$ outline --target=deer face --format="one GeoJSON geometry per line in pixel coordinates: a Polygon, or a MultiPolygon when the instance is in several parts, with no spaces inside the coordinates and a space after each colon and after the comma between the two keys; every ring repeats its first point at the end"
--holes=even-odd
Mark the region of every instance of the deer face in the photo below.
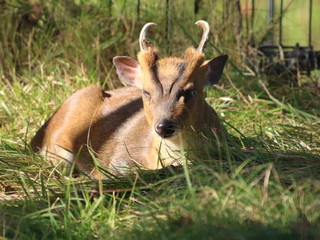
{"type": "MultiPolygon", "coordinates": [[[[175,58],[171,57],[159,59],[157,49],[153,47],[146,47],[144,42],[145,32],[150,23],[142,29],[140,36],[140,41],[141,51],[138,55],[138,61],[128,57],[115,57],[113,61],[121,80],[130,85],[135,86],[141,89],[145,114],[149,124],[160,137],[165,138],[169,138],[186,128],[190,127],[193,122],[195,122],[200,113],[199,105],[204,102],[203,93],[203,89],[206,83],[216,83],[220,79],[227,56],[221,56],[210,61],[204,61],[204,55],[202,52],[202,46],[200,51],[192,47],[187,49],[183,58],[175,58]]],[[[207,38],[205,35],[202,39],[207,38]]]]}

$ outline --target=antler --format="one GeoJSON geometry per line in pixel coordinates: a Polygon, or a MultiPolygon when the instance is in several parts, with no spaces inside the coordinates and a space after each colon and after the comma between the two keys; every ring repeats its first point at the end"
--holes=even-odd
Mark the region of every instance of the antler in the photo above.
{"type": "Polygon", "coordinates": [[[200,20],[195,23],[195,24],[199,26],[203,29],[203,33],[202,38],[199,45],[197,49],[197,51],[202,52],[206,42],[207,42],[208,38],[208,33],[209,35],[210,28],[209,24],[205,21],[204,20],[200,20]]]}
{"type": "Polygon", "coordinates": [[[146,51],[148,46],[147,47],[146,34],[150,26],[156,26],[156,24],[151,22],[148,23],[146,23],[141,30],[139,38],[140,50],[141,51],[146,51]]]}

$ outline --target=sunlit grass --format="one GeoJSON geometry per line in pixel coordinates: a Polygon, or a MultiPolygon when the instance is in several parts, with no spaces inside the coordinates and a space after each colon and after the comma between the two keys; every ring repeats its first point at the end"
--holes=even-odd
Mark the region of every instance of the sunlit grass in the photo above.
{"type": "MultiPolygon", "coordinates": [[[[152,239],[304,239],[318,239],[320,234],[319,228],[320,210],[320,143],[319,98],[318,89],[307,87],[269,86],[267,80],[257,77],[244,77],[234,67],[241,68],[232,57],[220,85],[206,89],[207,100],[219,113],[230,135],[218,150],[214,145],[203,146],[208,154],[188,159],[194,164],[184,167],[174,167],[158,171],[142,171],[129,177],[113,178],[99,182],[84,176],[78,178],[66,177],[47,161],[31,151],[28,143],[39,127],[71,93],[90,84],[99,84],[108,89],[120,86],[110,60],[117,55],[128,55],[134,57],[138,48],[137,38],[140,27],[147,21],[157,19],[159,32],[155,31],[151,39],[166,53],[166,42],[163,36],[164,22],[159,21],[164,18],[154,13],[144,12],[140,21],[120,14],[134,10],[134,6],[125,6],[119,3],[113,6],[112,16],[107,15],[107,2],[89,5],[81,4],[72,11],[64,6],[62,1],[58,1],[53,28],[46,29],[45,21],[41,22],[42,28],[34,28],[34,39],[29,34],[19,33],[26,48],[20,49],[14,44],[9,48],[3,44],[22,40],[1,30],[1,54],[7,53],[0,67],[0,235],[6,239],[152,239]]],[[[193,25],[195,19],[190,19],[177,25],[172,35],[172,52],[177,55],[198,38],[198,31],[193,25]]],[[[217,55],[217,51],[233,51],[228,44],[222,41],[211,41],[207,48],[208,58],[217,55]]],[[[187,18],[193,8],[186,7],[183,17],[187,18]]],[[[219,16],[213,15],[211,21],[219,16]]]]}

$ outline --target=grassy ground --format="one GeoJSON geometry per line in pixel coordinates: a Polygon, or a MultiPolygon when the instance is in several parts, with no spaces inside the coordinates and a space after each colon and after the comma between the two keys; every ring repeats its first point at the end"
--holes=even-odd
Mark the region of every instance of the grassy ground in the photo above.
{"type": "Polygon", "coordinates": [[[165,39],[165,3],[141,1],[140,19],[137,19],[136,6],[126,1],[116,1],[109,10],[108,2],[91,1],[78,4],[68,1],[44,1],[41,16],[37,21],[37,15],[27,15],[32,8],[25,1],[12,1],[0,9],[0,17],[7,21],[0,21],[0,222],[0,239],[194,239],[320,239],[320,120],[319,116],[320,100],[319,89],[307,86],[319,79],[319,72],[314,72],[311,80],[301,79],[305,87],[290,87],[286,85],[268,85],[269,80],[262,77],[246,77],[242,73],[246,66],[227,25],[219,25],[221,16],[218,10],[210,16],[215,7],[215,1],[206,1],[207,5],[195,17],[191,7],[183,7],[183,3],[176,3],[171,6],[169,35],[172,39],[165,39]],[[230,144],[218,149],[207,146],[209,154],[192,160],[194,164],[184,168],[172,168],[159,171],[145,171],[135,176],[110,179],[103,182],[97,182],[85,177],[75,179],[63,177],[52,165],[31,151],[28,143],[39,127],[72,92],[93,83],[111,89],[120,86],[110,60],[117,55],[135,56],[138,48],[137,39],[140,28],[146,22],[151,20],[160,23],[150,38],[162,49],[163,54],[179,54],[199,37],[199,31],[194,25],[195,19],[206,18],[213,27],[213,37],[206,49],[209,58],[222,52],[230,54],[231,58],[220,85],[207,90],[207,100],[217,110],[230,134],[230,144]]]}

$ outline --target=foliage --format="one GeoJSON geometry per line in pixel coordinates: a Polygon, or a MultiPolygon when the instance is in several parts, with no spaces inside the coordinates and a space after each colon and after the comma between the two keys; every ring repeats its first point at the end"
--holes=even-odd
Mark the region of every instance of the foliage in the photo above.
{"type": "MultiPolygon", "coordinates": [[[[0,30],[0,235],[5,239],[151,239],[320,239],[320,207],[320,152],[319,89],[309,87],[269,86],[264,76],[248,77],[243,74],[246,64],[230,33],[228,24],[215,24],[221,20],[221,12],[213,10],[219,6],[218,1],[205,1],[207,8],[202,8],[198,15],[193,15],[193,9],[182,1],[171,3],[169,39],[166,34],[165,1],[142,1],[139,19],[135,4],[128,1],[113,1],[111,8],[108,1],[40,1],[38,5],[19,0],[11,1],[0,1],[0,30]],[[219,85],[206,90],[207,100],[219,113],[231,137],[218,150],[206,145],[208,155],[192,160],[193,164],[183,168],[177,167],[154,171],[142,171],[136,175],[99,181],[92,180],[85,176],[78,178],[66,178],[53,166],[31,151],[28,144],[38,128],[72,92],[90,84],[99,84],[108,89],[121,86],[110,60],[117,55],[134,56],[138,49],[137,38],[141,26],[148,21],[160,23],[150,39],[161,48],[163,55],[178,55],[189,45],[195,43],[200,31],[193,25],[196,19],[207,18],[214,30],[213,39],[207,47],[208,58],[223,52],[232,56],[224,77],[219,85]]],[[[317,78],[319,73],[314,73],[313,78],[317,78]]]]}

